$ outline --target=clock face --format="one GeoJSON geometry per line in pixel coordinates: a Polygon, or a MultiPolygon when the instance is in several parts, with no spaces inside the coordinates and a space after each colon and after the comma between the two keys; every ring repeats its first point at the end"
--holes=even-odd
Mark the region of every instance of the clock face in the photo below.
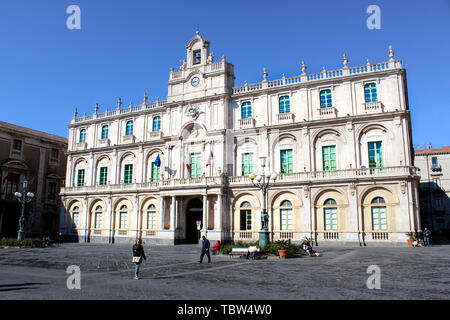
{"type": "Polygon", "coordinates": [[[199,84],[200,80],[198,77],[194,77],[191,81],[191,83],[193,86],[197,86],[199,84]]]}

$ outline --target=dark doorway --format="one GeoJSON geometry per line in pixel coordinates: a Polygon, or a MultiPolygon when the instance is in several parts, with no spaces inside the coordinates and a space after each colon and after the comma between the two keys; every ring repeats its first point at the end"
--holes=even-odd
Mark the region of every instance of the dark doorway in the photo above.
{"type": "Polygon", "coordinates": [[[199,237],[199,232],[197,228],[197,221],[202,221],[203,211],[203,204],[201,200],[197,198],[193,198],[195,199],[190,200],[187,206],[186,213],[186,243],[198,243],[199,237]]]}

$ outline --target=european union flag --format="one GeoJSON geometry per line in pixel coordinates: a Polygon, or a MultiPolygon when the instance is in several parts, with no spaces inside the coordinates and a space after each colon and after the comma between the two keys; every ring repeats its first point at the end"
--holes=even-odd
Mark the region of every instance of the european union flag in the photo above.
{"type": "Polygon", "coordinates": [[[155,161],[155,166],[160,167],[161,163],[160,158],[158,153],[156,160],[155,161]]]}

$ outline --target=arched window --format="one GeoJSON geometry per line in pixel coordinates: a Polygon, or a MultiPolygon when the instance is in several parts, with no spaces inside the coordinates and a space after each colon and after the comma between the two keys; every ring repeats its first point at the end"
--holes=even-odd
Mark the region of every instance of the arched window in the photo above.
{"type": "Polygon", "coordinates": [[[72,227],[73,229],[77,229],[79,225],[79,208],[80,207],[76,206],[72,209],[72,227]]]}
{"type": "Polygon", "coordinates": [[[386,206],[382,205],[385,204],[385,200],[381,197],[376,197],[371,201],[372,207],[371,209],[372,213],[372,230],[375,231],[380,231],[387,230],[387,221],[386,206]]]}
{"type": "Polygon", "coordinates": [[[279,112],[280,114],[285,113],[289,113],[290,111],[290,100],[289,96],[281,96],[279,99],[279,112]]]}
{"type": "Polygon", "coordinates": [[[372,102],[376,102],[378,101],[377,94],[377,87],[375,83],[369,83],[364,86],[365,98],[365,102],[367,103],[372,102]]]}
{"type": "Polygon", "coordinates": [[[107,139],[108,137],[108,129],[109,129],[108,125],[103,125],[101,131],[101,139],[107,139]]]}
{"type": "Polygon", "coordinates": [[[321,90],[320,93],[320,104],[321,108],[333,107],[332,106],[332,96],[330,88],[325,90],[321,90]]]}
{"type": "Polygon", "coordinates": [[[161,117],[159,116],[155,116],[153,119],[152,131],[154,132],[159,131],[160,131],[161,123],[161,117]]]}
{"type": "Polygon", "coordinates": [[[120,208],[119,215],[119,229],[126,229],[128,225],[128,209],[126,205],[122,205],[120,208]]]}
{"type": "Polygon", "coordinates": [[[81,142],[85,142],[86,140],[86,129],[82,129],[80,130],[79,139],[80,144],[81,142]]]}
{"type": "Polygon", "coordinates": [[[103,210],[101,206],[97,206],[95,210],[95,223],[94,225],[95,229],[100,229],[102,226],[102,212],[103,210]]]}
{"type": "Polygon", "coordinates": [[[244,231],[248,231],[252,230],[252,222],[251,205],[250,203],[246,201],[241,204],[240,217],[240,230],[244,231]]]}
{"type": "Polygon", "coordinates": [[[147,228],[148,230],[152,230],[156,229],[156,209],[155,205],[152,204],[148,206],[147,211],[147,228]]]}
{"type": "Polygon", "coordinates": [[[133,120],[130,120],[126,122],[126,130],[125,135],[132,135],[133,133],[133,120]]]}
{"type": "Polygon", "coordinates": [[[337,202],[333,199],[329,198],[331,199],[327,199],[324,203],[324,229],[328,231],[329,230],[337,230],[338,228],[337,213],[337,202]]]}
{"type": "Polygon", "coordinates": [[[280,212],[281,222],[280,229],[283,231],[288,230],[292,230],[293,228],[293,219],[292,208],[292,204],[289,200],[285,200],[281,202],[280,207],[280,212]]]}
{"type": "Polygon", "coordinates": [[[247,119],[252,117],[252,109],[251,102],[247,101],[247,102],[242,103],[241,112],[242,112],[241,117],[243,119],[247,119]]]}

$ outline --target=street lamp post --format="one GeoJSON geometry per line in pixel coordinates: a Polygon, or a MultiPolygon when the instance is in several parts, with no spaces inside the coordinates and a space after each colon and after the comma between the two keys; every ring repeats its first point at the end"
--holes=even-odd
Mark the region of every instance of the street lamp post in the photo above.
{"type": "Polygon", "coordinates": [[[22,241],[23,240],[25,231],[24,232],[25,218],[25,204],[29,202],[33,199],[34,195],[31,191],[27,193],[27,188],[28,184],[26,180],[23,183],[23,194],[19,192],[15,192],[14,196],[15,195],[19,202],[21,202],[22,206],[21,215],[19,220],[18,241],[22,241]]]}
{"type": "Polygon", "coordinates": [[[277,173],[273,172],[274,173],[265,172],[265,167],[266,157],[262,156],[263,157],[259,157],[262,170],[262,175],[257,175],[253,173],[249,176],[253,184],[261,190],[263,195],[263,201],[261,215],[261,230],[259,233],[259,245],[264,246],[269,243],[270,237],[269,238],[268,224],[269,218],[266,207],[266,197],[268,188],[271,180],[273,180],[273,184],[277,178],[277,173]]]}

